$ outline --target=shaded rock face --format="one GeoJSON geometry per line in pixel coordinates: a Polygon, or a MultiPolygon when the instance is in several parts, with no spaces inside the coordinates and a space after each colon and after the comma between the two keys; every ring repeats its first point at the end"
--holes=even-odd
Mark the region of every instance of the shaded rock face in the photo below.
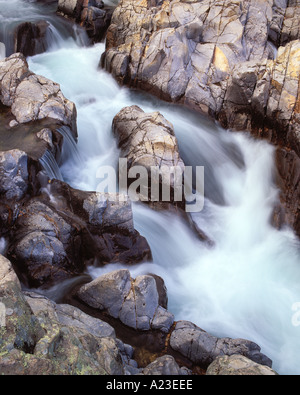
{"type": "Polygon", "coordinates": [[[105,7],[103,2],[100,0],[58,0],[58,8],[57,12],[62,15],[73,20],[81,25],[86,31],[90,39],[94,42],[99,42],[103,39],[111,21],[112,11],[111,7],[105,7]]]}
{"type": "Polygon", "coordinates": [[[10,200],[14,199],[18,201],[26,195],[28,187],[29,180],[28,167],[28,158],[25,152],[17,150],[10,150],[12,151],[0,152],[0,177],[1,181],[0,188],[0,196],[4,196],[4,199],[10,200]]]}
{"type": "Polygon", "coordinates": [[[48,286],[54,283],[79,274],[85,270],[86,265],[91,263],[100,265],[117,262],[130,264],[152,259],[150,247],[145,239],[134,229],[130,202],[122,202],[112,201],[112,196],[74,190],[63,182],[53,181],[42,195],[28,200],[22,204],[11,227],[8,255],[16,266],[25,283],[31,286],[48,286]]]}
{"type": "MultiPolygon", "coordinates": [[[[297,17],[299,10],[299,2],[283,0],[274,0],[262,1],[258,0],[236,1],[223,0],[217,2],[205,1],[144,1],[122,0],[114,12],[111,24],[107,33],[106,50],[101,59],[102,66],[114,76],[120,84],[124,84],[145,90],[165,100],[183,104],[217,119],[223,127],[235,130],[246,130],[261,138],[265,138],[289,152],[294,151],[299,158],[299,138],[300,134],[299,117],[300,44],[297,17]]],[[[299,194],[297,194],[297,182],[293,185],[288,185],[282,180],[278,183],[282,188],[281,200],[287,214],[281,217],[288,222],[280,223],[291,225],[300,236],[298,221],[299,211],[299,194]],[[296,202],[291,203],[290,195],[295,196],[296,202]]],[[[282,174],[289,163],[277,171],[282,174]]]]}
{"type": "MultiPolygon", "coordinates": [[[[128,162],[126,171],[130,173],[130,169],[136,166],[141,166],[147,171],[148,187],[144,190],[140,191],[140,199],[146,202],[150,202],[151,198],[151,194],[157,187],[157,201],[162,201],[163,186],[169,188],[169,197],[168,202],[174,201],[174,190],[177,188],[182,198],[179,204],[183,206],[183,195],[182,184],[184,169],[184,164],[179,154],[179,150],[177,140],[174,132],[173,125],[169,122],[158,112],[147,114],[137,106],[131,106],[123,109],[113,118],[113,132],[117,138],[119,146],[121,150],[120,158],[126,158],[128,162]],[[174,169],[178,168],[182,182],[176,184],[174,169]],[[151,179],[151,174],[156,177],[151,179]],[[157,168],[157,174],[153,171],[157,168]]],[[[129,178],[127,183],[130,184],[129,178]]]]}
{"type": "Polygon", "coordinates": [[[49,24],[45,21],[40,21],[36,23],[27,22],[23,23],[16,28],[15,33],[15,37],[14,52],[21,52],[25,57],[29,56],[33,56],[45,52],[47,49],[47,31],[49,24]]]}
{"type": "Polygon", "coordinates": [[[1,235],[7,236],[9,245],[7,252],[22,278],[29,286],[47,286],[83,272],[87,264],[92,263],[100,265],[114,262],[130,264],[152,259],[150,248],[146,240],[134,229],[131,205],[130,201],[117,195],[108,195],[76,191],[63,182],[54,181],[50,184],[48,179],[41,173],[42,167],[40,162],[45,152],[50,153],[56,158],[60,156],[63,137],[58,132],[59,126],[64,125],[70,129],[72,138],[77,138],[75,105],[69,101],[62,95],[59,85],[43,77],[35,75],[28,70],[27,62],[22,54],[15,54],[0,63],[0,99],[5,108],[1,114],[4,123],[0,131],[0,156],[0,225],[1,235]],[[23,146],[26,151],[9,148],[23,146]]]}

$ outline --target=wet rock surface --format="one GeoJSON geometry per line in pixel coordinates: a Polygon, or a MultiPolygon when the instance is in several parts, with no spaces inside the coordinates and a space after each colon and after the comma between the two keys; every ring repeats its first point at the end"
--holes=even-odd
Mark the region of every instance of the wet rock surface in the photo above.
{"type": "Polygon", "coordinates": [[[50,25],[45,21],[40,21],[36,23],[27,22],[23,23],[16,28],[15,33],[15,45],[14,52],[18,53],[21,52],[25,56],[33,56],[42,53],[46,51],[48,47],[47,38],[47,31],[50,25]]]}
{"type": "Polygon", "coordinates": [[[148,114],[136,106],[131,106],[123,109],[113,118],[113,132],[117,138],[118,144],[121,150],[120,157],[127,159],[127,168],[125,168],[125,175],[127,172],[129,178],[131,169],[136,166],[142,166],[146,171],[145,179],[149,185],[139,192],[141,201],[149,202],[153,200],[154,192],[156,191],[156,201],[163,202],[163,193],[167,196],[164,200],[183,205],[183,191],[182,187],[183,175],[185,166],[183,161],[180,157],[178,143],[174,131],[173,125],[162,116],[159,112],[148,114]],[[179,192],[180,196],[179,202],[175,202],[175,193],[179,192]],[[174,169],[178,169],[179,183],[176,178],[176,173],[174,169]],[[167,195],[164,188],[168,188],[167,195]]]}
{"type": "Polygon", "coordinates": [[[54,180],[48,187],[47,191],[39,197],[33,198],[22,205],[11,231],[13,235],[8,250],[8,254],[31,286],[43,286],[52,284],[83,272],[87,264],[101,265],[114,262],[135,263],[151,259],[151,251],[146,240],[134,229],[130,202],[119,203],[117,195],[113,201],[111,196],[74,190],[64,183],[54,180]],[[90,201],[93,201],[93,214],[89,213],[90,201]]]}

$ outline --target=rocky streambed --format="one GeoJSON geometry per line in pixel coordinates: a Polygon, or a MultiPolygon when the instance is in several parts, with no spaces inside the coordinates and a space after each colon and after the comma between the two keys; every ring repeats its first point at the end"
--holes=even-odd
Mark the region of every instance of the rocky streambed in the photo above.
{"type": "MultiPolygon", "coordinates": [[[[250,263],[255,270],[267,259],[270,272],[264,273],[261,286],[270,291],[266,297],[275,296],[285,324],[278,341],[270,330],[276,311],[272,306],[269,313],[262,301],[248,305],[242,295],[238,277],[231,285],[245,303],[232,308],[251,316],[251,324],[264,338],[266,329],[270,338],[264,348],[273,352],[280,373],[297,371],[296,359],[290,351],[298,329],[291,324],[292,308],[299,295],[299,206],[299,78],[300,72],[298,30],[295,20],[300,6],[297,2],[250,1],[244,2],[173,1],[153,2],[122,0],[118,6],[95,1],[62,1],[53,1],[51,19],[65,20],[70,32],[81,31],[75,35],[76,51],[82,51],[78,63],[89,56],[78,37],[83,37],[100,60],[96,43],[102,40],[107,28],[106,45],[100,63],[120,84],[146,91],[174,104],[170,107],[158,101],[156,112],[142,111],[150,107],[147,101],[136,93],[114,106],[107,95],[107,109],[101,113],[97,88],[100,70],[81,70],[77,78],[90,73],[96,90],[88,88],[67,98],[58,82],[32,71],[30,66],[49,72],[47,60],[51,56],[59,58],[63,50],[73,52],[54,41],[55,46],[41,46],[41,31],[27,24],[15,31],[16,52],[0,61],[0,195],[0,225],[2,245],[0,271],[0,373],[5,374],[84,374],[135,375],[248,374],[275,375],[270,355],[246,336],[221,336],[222,331],[208,315],[214,329],[211,335],[197,322],[205,319],[205,307],[210,297],[210,275],[215,288],[219,286],[226,305],[208,304],[208,310],[227,313],[227,300],[233,301],[219,276],[224,268],[211,266],[220,259],[228,264],[227,278],[241,272],[230,262],[242,262],[239,247],[246,255],[249,247],[255,252],[250,263]],[[118,193],[96,193],[97,177],[87,155],[103,164],[115,165],[118,157],[129,160],[128,173],[133,165],[179,167],[192,164],[204,165],[206,172],[205,212],[192,216],[184,212],[183,206],[174,203],[156,202],[141,209],[118,193]],[[247,131],[264,141],[254,155],[269,158],[256,165],[263,176],[261,183],[251,183],[252,188],[266,186],[255,202],[267,201],[257,212],[257,223],[246,243],[238,234],[243,235],[232,222],[225,233],[232,233],[232,238],[222,239],[218,228],[226,227],[225,212],[214,218],[215,213],[232,206],[239,214],[239,207],[219,180],[218,166],[228,170],[228,175],[248,178],[249,166],[245,145],[254,150],[255,142],[239,135],[233,140],[218,129],[198,144],[188,136],[180,134],[174,113],[182,111],[175,104],[188,107],[216,120],[224,127],[239,131],[247,131]],[[182,288],[169,281],[178,270],[177,244],[167,241],[163,248],[152,239],[156,234],[162,241],[172,229],[162,230],[162,216],[167,210],[169,228],[179,218],[187,242],[183,249],[191,249],[194,257],[185,258],[186,272],[200,254],[200,272],[192,269],[201,300],[194,320],[190,318],[195,312],[193,298],[187,300],[182,288]],[[100,140],[83,136],[95,126],[89,116],[91,110],[100,112],[101,117],[96,127],[109,133],[108,144],[103,133],[100,140]],[[260,240],[276,240],[284,262],[277,261],[260,240]],[[173,267],[160,276],[156,274],[161,258],[166,256],[165,248],[173,267]],[[38,41],[45,58],[25,58],[34,54],[26,51],[38,41]],[[86,149],[86,140],[90,140],[82,162],[74,157],[73,145],[86,149]],[[212,154],[208,147],[212,134],[221,147],[212,154]],[[176,294],[184,306],[179,314],[168,307],[177,304],[176,294]],[[80,189],[87,171],[93,180],[80,189]],[[289,306],[282,306],[283,294],[288,294],[289,306]],[[159,218],[155,228],[148,227],[150,215],[152,222],[159,218]],[[209,277],[204,265],[207,259],[211,264],[209,277]],[[284,360],[281,351],[286,347],[289,351],[284,360]],[[114,151],[108,160],[106,156],[112,146],[114,151]],[[214,155],[222,162],[210,162],[214,155]],[[71,167],[77,176],[69,177],[71,167]],[[273,294],[273,287],[278,288],[281,293],[273,294]],[[268,312],[271,321],[262,319],[268,312]],[[196,149],[198,162],[193,162],[196,149]],[[284,266],[290,258],[289,270],[284,266]]],[[[206,120],[187,110],[184,114],[186,124],[190,118],[205,124],[206,120]]],[[[256,208],[245,204],[240,212],[250,218],[256,208]]],[[[122,90],[110,87],[113,96],[123,95],[122,90]]],[[[248,266],[244,263],[240,270],[247,276],[248,266]]],[[[252,296],[255,289],[249,280],[252,296]]]]}

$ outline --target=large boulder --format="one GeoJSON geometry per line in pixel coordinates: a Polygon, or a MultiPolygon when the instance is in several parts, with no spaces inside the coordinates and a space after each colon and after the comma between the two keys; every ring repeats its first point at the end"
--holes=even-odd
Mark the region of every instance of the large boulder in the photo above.
{"type": "Polygon", "coordinates": [[[140,199],[147,202],[154,201],[163,201],[165,196],[167,202],[174,201],[175,188],[179,193],[181,198],[176,202],[182,205],[183,199],[182,181],[185,165],[180,157],[177,139],[175,135],[173,125],[169,122],[158,112],[147,114],[140,108],[136,106],[124,107],[113,119],[113,132],[117,138],[118,144],[121,150],[120,157],[128,159],[126,173],[136,166],[142,166],[146,171],[146,182],[145,189],[141,189],[139,193],[140,199]],[[179,186],[176,180],[174,169],[178,168],[179,180],[179,186]],[[156,197],[153,192],[155,191],[156,186],[156,197]]]}
{"type": "Polygon", "coordinates": [[[209,334],[191,322],[185,321],[179,321],[172,332],[170,339],[170,348],[188,358],[196,364],[205,369],[219,356],[225,355],[229,356],[237,354],[242,355],[259,364],[271,367],[273,362],[268,357],[261,353],[261,350],[259,346],[253,342],[243,339],[218,338],[209,334]]]}
{"type": "Polygon", "coordinates": [[[47,39],[48,29],[50,25],[47,21],[43,21],[34,22],[25,22],[20,25],[19,24],[15,30],[14,45],[14,52],[16,53],[21,52],[25,56],[33,56],[42,53],[46,51],[48,46],[47,39]]]}
{"type": "Polygon", "coordinates": [[[99,375],[103,374],[114,375],[124,374],[126,368],[123,362],[119,346],[121,342],[116,339],[114,330],[109,325],[91,317],[85,315],[77,309],[70,306],[59,306],[43,297],[35,294],[23,294],[20,283],[15,274],[9,261],[0,255],[0,370],[3,375],[69,375],[90,374],[99,375]]]}
{"type": "Polygon", "coordinates": [[[4,152],[0,151],[0,177],[1,181],[0,188],[0,196],[7,200],[19,200],[23,198],[26,194],[28,189],[29,184],[28,163],[28,158],[25,152],[18,150],[12,150],[4,152]]]}
{"type": "Polygon", "coordinates": [[[151,276],[147,275],[139,276],[135,279],[132,279],[128,270],[125,269],[112,272],[101,276],[80,288],[78,292],[78,297],[87,304],[92,307],[99,310],[104,310],[113,317],[118,319],[127,326],[139,330],[146,331],[152,329],[157,329],[167,333],[170,329],[174,321],[174,316],[159,304],[159,295],[155,279],[151,276]]]}
{"type": "Polygon", "coordinates": [[[64,97],[58,84],[44,77],[36,75],[29,70],[27,62],[23,54],[16,53],[0,62],[0,99],[3,105],[10,107],[16,122],[21,124],[29,122],[50,119],[54,122],[70,127],[74,137],[77,138],[77,129],[76,122],[77,114],[75,105],[64,97]]]}
{"type": "Polygon", "coordinates": [[[102,0],[58,0],[58,7],[57,12],[61,15],[74,21],[84,28],[92,42],[100,42],[104,37],[111,20],[112,12],[112,8],[108,6],[105,6],[102,0]]]}
{"type": "Polygon", "coordinates": [[[271,56],[272,51],[268,44],[268,27],[272,19],[272,1],[238,1],[234,2],[227,0],[212,2],[208,0],[200,1],[146,1],[122,0],[114,13],[107,35],[107,50],[104,61],[105,68],[113,73],[118,80],[147,90],[172,101],[180,101],[201,109],[206,112],[217,112],[221,104],[226,79],[235,63],[271,56]]]}
{"type": "Polygon", "coordinates": [[[118,195],[114,196],[74,190],[65,183],[54,180],[39,197],[29,199],[20,210],[11,230],[8,254],[11,259],[30,286],[45,286],[81,273],[85,270],[86,265],[93,263],[100,265],[117,262],[121,262],[129,264],[151,259],[151,250],[146,240],[134,229],[131,205],[130,201],[125,201],[118,200],[118,195]]]}

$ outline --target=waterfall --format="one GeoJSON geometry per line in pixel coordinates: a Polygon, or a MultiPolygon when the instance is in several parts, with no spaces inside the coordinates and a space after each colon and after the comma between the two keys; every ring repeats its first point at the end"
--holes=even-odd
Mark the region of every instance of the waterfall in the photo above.
{"type": "Polygon", "coordinates": [[[6,56],[6,50],[5,46],[1,41],[0,44],[0,60],[4,59],[6,56]]]}
{"type": "Polygon", "coordinates": [[[57,179],[63,181],[63,177],[61,173],[60,169],[55,158],[52,153],[48,150],[46,150],[46,151],[40,160],[39,160],[47,175],[51,180],[53,179],[57,179]]]}
{"type": "Polygon", "coordinates": [[[5,255],[7,247],[7,243],[6,239],[2,237],[1,239],[0,237],[0,253],[1,255],[5,255]]]}
{"type": "Polygon", "coordinates": [[[63,144],[60,163],[61,165],[71,158],[74,160],[78,161],[79,165],[82,165],[83,161],[79,151],[78,148],[77,143],[74,138],[73,136],[70,128],[66,126],[61,127],[56,130],[63,136],[63,144]]]}
{"type": "MultiPolygon", "coordinates": [[[[153,254],[153,263],[147,263],[129,268],[133,277],[138,274],[155,273],[163,277],[167,285],[169,297],[169,310],[174,313],[176,319],[190,320],[212,334],[223,337],[240,337],[255,341],[274,362],[273,368],[282,374],[299,374],[300,358],[300,328],[293,324],[293,306],[300,301],[300,242],[290,229],[275,230],[269,222],[274,206],[278,200],[278,191],[273,181],[274,163],[274,148],[267,143],[253,139],[248,134],[228,132],[201,116],[185,109],[178,108],[145,95],[134,93],[128,89],[119,87],[111,75],[98,68],[99,60],[105,44],[99,44],[89,47],[80,46],[80,39],[76,42],[66,39],[46,53],[27,59],[31,70],[59,83],[65,96],[76,104],[78,115],[78,142],[76,150],[68,128],[61,129],[66,145],[63,152],[64,160],[59,168],[52,154],[48,150],[40,161],[50,177],[66,180],[74,188],[85,190],[95,190],[98,182],[96,176],[99,165],[117,166],[119,151],[111,130],[112,119],[123,107],[135,104],[147,112],[160,111],[174,126],[182,158],[188,166],[205,166],[205,206],[202,212],[194,215],[194,221],[214,242],[214,247],[203,244],[179,217],[169,212],[157,212],[137,203],[133,206],[135,227],[149,241],[153,254]]],[[[0,23],[9,19],[11,4],[23,4],[20,0],[0,1],[0,23]]],[[[22,18],[41,18],[41,8],[36,5],[25,3],[28,8],[22,18]]],[[[105,271],[118,269],[122,265],[109,265],[102,269],[89,268],[94,278],[105,271]]],[[[61,37],[65,37],[63,31],[59,30],[61,37]]],[[[6,42],[2,39],[0,25],[0,41],[6,42]]]]}

